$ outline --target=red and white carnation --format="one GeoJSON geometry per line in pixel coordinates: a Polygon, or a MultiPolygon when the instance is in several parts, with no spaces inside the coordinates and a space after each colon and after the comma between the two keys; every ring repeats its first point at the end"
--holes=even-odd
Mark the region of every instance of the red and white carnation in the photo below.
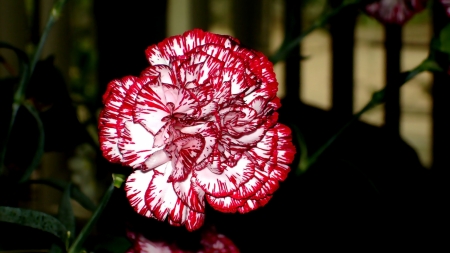
{"type": "Polygon", "coordinates": [[[403,25],[405,23],[417,13],[425,9],[427,0],[379,0],[369,4],[365,7],[365,11],[371,16],[383,23],[403,25]]]}
{"type": "Polygon", "coordinates": [[[147,48],[146,54],[151,66],[144,70],[139,77],[129,76],[110,82],[103,98],[105,106],[99,117],[99,132],[101,149],[108,160],[132,167],[133,171],[126,181],[125,190],[131,205],[139,214],[161,220],[167,219],[171,225],[185,225],[189,231],[198,229],[204,221],[205,198],[212,207],[219,211],[245,213],[265,205],[278,187],[278,183],[286,178],[295,153],[289,128],[277,122],[278,115],[276,111],[281,105],[276,95],[278,85],[272,65],[262,53],[242,47],[236,39],[196,29],[164,40],[147,48]]]}
{"type": "Polygon", "coordinates": [[[219,234],[213,229],[209,229],[208,231],[202,234],[202,238],[200,242],[201,249],[197,250],[183,250],[178,247],[175,243],[169,244],[163,241],[154,242],[148,239],[141,234],[135,233],[127,230],[127,237],[131,240],[132,244],[131,248],[127,250],[127,253],[195,253],[239,253],[240,251],[232,241],[223,234],[219,234]]]}
{"type": "Polygon", "coordinates": [[[447,16],[449,16],[450,18],[450,0],[440,0],[441,4],[444,6],[447,16]]]}

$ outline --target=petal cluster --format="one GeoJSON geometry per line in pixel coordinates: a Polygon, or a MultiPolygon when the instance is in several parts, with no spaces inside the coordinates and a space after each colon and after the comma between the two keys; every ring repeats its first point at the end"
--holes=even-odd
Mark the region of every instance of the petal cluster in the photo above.
{"type": "Polygon", "coordinates": [[[183,250],[179,248],[176,244],[169,244],[165,242],[161,242],[151,241],[141,234],[136,233],[129,231],[127,233],[127,237],[131,240],[132,244],[131,248],[127,250],[127,253],[195,253],[239,253],[239,250],[231,240],[224,235],[217,233],[214,229],[210,229],[202,234],[202,238],[200,242],[201,246],[201,249],[193,251],[189,250],[183,250]]]}
{"type": "Polygon", "coordinates": [[[440,0],[441,3],[445,9],[447,16],[449,16],[450,18],[450,0],[440,0]]]}
{"type": "Polygon", "coordinates": [[[189,231],[198,229],[204,222],[205,199],[214,208],[220,211],[245,213],[265,205],[278,187],[278,183],[286,178],[295,153],[289,128],[277,122],[277,109],[281,106],[276,94],[278,84],[271,64],[263,54],[240,46],[238,41],[232,37],[219,35],[196,29],[179,36],[171,37],[146,49],[146,53],[150,66],[137,77],[130,76],[110,82],[103,98],[104,106],[99,121],[99,133],[102,152],[107,159],[135,169],[128,178],[125,187],[126,193],[132,207],[141,215],[167,221],[173,225],[185,225],[189,231]]]}
{"type": "Polygon", "coordinates": [[[426,6],[427,0],[379,0],[369,4],[365,8],[365,10],[369,15],[374,17],[383,23],[403,25],[405,23],[415,14],[423,10],[426,6]]]}

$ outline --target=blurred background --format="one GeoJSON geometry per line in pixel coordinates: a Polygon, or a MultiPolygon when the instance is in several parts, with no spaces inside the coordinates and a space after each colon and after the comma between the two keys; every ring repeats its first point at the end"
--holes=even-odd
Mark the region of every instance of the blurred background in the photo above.
{"type": "MultiPolygon", "coordinates": [[[[159,1],[80,0],[68,2],[60,18],[52,30],[26,97],[38,105],[45,129],[45,151],[41,164],[32,177],[36,179],[49,177],[70,180],[94,200],[99,200],[111,172],[123,169],[104,161],[98,149],[97,116],[102,107],[101,98],[108,82],[126,75],[137,75],[148,65],[144,53],[146,47],[172,35],[176,35],[193,28],[201,28],[215,33],[228,34],[237,38],[246,46],[263,52],[269,56],[275,53],[285,38],[294,38],[313,23],[321,14],[340,4],[340,0],[175,0],[159,1]]],[[[293,206],[285,206],[284,214],[294,216],[306,206],[316,206],[302,213],[314,218],[301,221],[297,228],[315,228],[329,224],[337,231],[339,226],[355,226],[363,232],[380,230],[378,221],[399,218],[385,211],[392,203],[380,205],[379,194],[395,198],[395,202],[421,196],[428,201],[435,191],[429,190],[435,179],[429,179],[430,171],[445,171],[450,169],[448,108],[447,95],[449,77],[443,74],[422,73],[402,87],[397,95],[390,98],[387,106],[378,106],[362,116],[361,123],[356,124],[337,144],[324,155],[323,160],[303,175],[295,178],[281,186],[279,200],[274,199],[268,206],[282,205],[293,196],[307,196],[293,206]],[[358,223],[362,220],[378,228],[371,230],[358,223]],[[326,208],[334,209],[335,216],[327,218],[326,208]],[[350,214],[356,205],[363,210],[357,214],[350,214]],[[377,212],[385,215],[373,218],[377,212]],[[355,168],[347,172],[343,167],[355,168]]],[[[274,66],[280,86],[278,94],[282,99],[281,120],[299,126],[312,152],[319,147],[371,99],[372,94],[383,87],[400,72],[412,69],[427,57],[432,34],[448,23],[444,10],[432,0],[428,8],[415,16],[403,27],[387,27],[358,10],[350,9],[336,16],[330,24],[311,33],[288,57],[274,66]]],[[[50,0],[0,0],[0,40],[11,44],[29,53],[34,51],[54,1],[50,0]]],[[[18,119],[17,130],[7,154],[7,164],[11,174],[25,166],[36,146],[33,142],[35,134],[29,115],[22,113],[18,119]]],[[[30,190],[8,201],[55,214],[61,193],[46,186],[33,185],[30,190]]],[[[18,61],[11,51],[1,49],[0,77],[4,91],[0,96],[2,118],[7,120],[12,99],[12,83],[18,72],[18,61]]],[[[260,222],[274,216],[259,213],[247,218],[237,218],[238,222],[253,224],[252,217],[260,222]]],[[[77,216],[82,221],[92,214],[74,202],[77,216]]],[[[1,120],[2,139],[8,121],[1,120]]],[[[229,218],[220,216],[224,231],[229,218]]],[[[432,203],[419,210],[435,210],[432,203]]],[[[402,208],[398,215],[405,217],[402,208]]]]}

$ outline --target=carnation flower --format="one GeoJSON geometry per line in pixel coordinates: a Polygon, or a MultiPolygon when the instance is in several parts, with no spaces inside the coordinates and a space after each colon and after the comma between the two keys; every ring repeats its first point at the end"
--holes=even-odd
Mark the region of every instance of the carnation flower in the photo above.
{"type": "Polygon", "coordinates": [[[408,21],[413,15],[425,9],[427,0],[379,0],[369,4],[365,8],[365,10],[369,15],[374,17],[383,23],[386,23],[402,25],[408,21]]]}
{"type": "Polygon", "coordinates": [[[161,220],[167,219],[170,224],[178,226],[185,224],[188,230],[194,230],[200,227],[204,221],[205,199],[215,209],[224,212],[236,212],[245,213],[265,205],[278,187],[278,183],[286,178],[295,153],[289,128],[277,122],[278,115],[276,111],[281,105],[276,95],[278,85],[272,65],[262,53],[242,47],[236,39],[196,29],[164,40],[147,48],[146,55],[151,66],[144,70],[139,77],[129,76],[110,82],[103,98],[105,106],[99,117],[99,132],[101,149],[105,157],[112,162],[117,162],[135,169],[126,181],[125,190],[131,205],[139,214],[161,220]]]}
{"type": "Polygon", "coordinates": [[[195,253],[239,253],[239,250],[229,238],[222,234],[218,234],[214,229],[210,229],[205,233],[202,234],[202,238],[200,242],[202,248],[198,250],[194,251],[186,250],[182,250],[175,244],[170,244],[161,241],[157,242],[152,241],[148,239],[141,234],[139,234],[129,231],[127,233],[128,238],[131,240],[132,244],[131,248],[127,250],[127,253],[195,253]]]}
{"type": "Polygon", "coordinates": [[[447,15],[450,17],[450,0],[440,0],[441,3],[444,7],[447,15]]]}

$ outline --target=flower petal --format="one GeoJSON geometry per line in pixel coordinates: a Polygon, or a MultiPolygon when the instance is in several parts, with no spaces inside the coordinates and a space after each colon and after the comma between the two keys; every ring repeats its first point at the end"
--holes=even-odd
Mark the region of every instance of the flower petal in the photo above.
{"type": "Polygon", "coordinates": [[[205,159],[211,155],[217,142],[217,136],[218,134],[214,123],[212,122],[206,122],[208,123],[201,124],[185,127],[179,130],[183,133],[193,135],[200,134],[204,139],[204,147],[198,157],[195,163],[199,164],[200,163],[205,159]]]}
{"type": "Polygon", "coordinates": [[[248,199],[243,205],[238,208],[239,213],[244,214],[257,209],[257,208],[262,207],[268,203],[268,202],[272,197],[272,195],[270,195],[266,197],[258,200],[248,199]]]}
{"type": "Polygon", "coordinates": [[[229,213],[233,213],[237,211],[240,206],[244,205],[245,201],[246,200],[231,198],[233,197],[215,197],[210,195],[206,195],[206,198],[209,204],[215,209],[219,211],[229,213]]]}
{"type": "Polygon", "coordinates": [[[189,231],[193,231],[198,229],[203,225],[205,217],[204,213],[201,213],[190,210],[187,217],[185,225],[186,227],[189,231]]]}
{"type": "Polygon", "coordinates": [[[167,182],[170,175],[172,171],[172,166],[170,161],[154,169],[154,173],[153,177],[145,194],[145,202],[147,206],[152,212],[155,217],[159,220],[163,221],[172,210],[176,207],[178,198],[172,186],[172,184],[167,182]]]}
{"type": "Polygon", "coordinates": [[[149,217],[154,217],[151,212],[150,208],[146,205],[145,201],[145,197],[147,189],[154,175],[154,171],[150,171],[144,172],[140,170],[136,170],[131,174],[130,174],[126,181],[124,189],[127,197],[131,205],[136,212],[144,216],[149,217]]]}
{"type": "Polygon", "coordinates": [[[136,123],[142,124],[148,131],[154,135],[158,134],[158,131],[167,123],[162,119],[170,115],[170,109],[167,108],[164,93],[164,91],[160,82],[156,81],[157,82],[151,82],[144,86],[139,93],[136,99],[134,115],[134,119],[136,123]]]}
{"type": "Polygon", "coordinates": [[[231,196],[236,199],[246,199],[252,196],[258,191],[262,188],[263,184],[260,180],[255,177],[253,177],[247,182],[239,187],[237,191],[233,192],[231,196]]]}
{"type": "Polygon", "coordinates": [[[121,162],[122,156],[118,149],[117,145],[119,134],[117,128],[117,123],[120,116],[119,112],[122,105],[124,101],[127,91],[134,82],[136,78],[129,76],[123,78],[119,80],[114,80],[108,84],[108,89],[107,96],[103,98],[105,104],[105,108],[100,115],[99,122],[99,138],[101,149],[104,155],[109,161],[114,162],[121,162]]]}
{"type": "Polygon", "coordinates": [[[162,54],[158,45],[151,45],[153,46],[149,46],[145,51],[145,53],[150,64],[153,65],[169,65],[170,60],[167,56],[162,54]]]}
{"type": "Polygon", "coordinates": [[[188,174],[190,175],[183,181],[173,182],[173,186],[175,191],[177,195],[188,207],[194,211],[203,213],[205,208],[205,203],[204,198],[205,192],[199,187],[196,184],[192,178],[192,174],[188,174]]]}
{"type": "Polygon", "coordinates": [[[169,178],[169,181],[181,181],[185,179],[193,168],[198,157],[202,151],[204,147],[204,139],[199,135],[187,135],[174,140],[172,145],[167,149],[172,155],[173,153],[172,159],[174,168],[172,173],[169,178]]]}
{"type": "Polygon", "coordinates": [[[121,138],[118,145],[119,147],[119,151],[123,154],[122,161],[124,164],[134,168],[140,168],[144,163],[150,156],[152,154],[161,148],[153,148],[154,136],[150,133],[140,124],[136,124],[130,121],[126,122],[121,134],[121,138]]]}
{"type": "Polygon", "coordinates": [[[208,194],[217,197],[221,197],[229,195],[233,192],[237,190],[240,186],[248,181],[253,177],[254,173],[254,166],[246,157],[241,158],[234,167],[228,167],[219,175],[212,172],[208,169],[198,170],[200,171],[194,171],[194,176],[197,184],[208,194]]]}

